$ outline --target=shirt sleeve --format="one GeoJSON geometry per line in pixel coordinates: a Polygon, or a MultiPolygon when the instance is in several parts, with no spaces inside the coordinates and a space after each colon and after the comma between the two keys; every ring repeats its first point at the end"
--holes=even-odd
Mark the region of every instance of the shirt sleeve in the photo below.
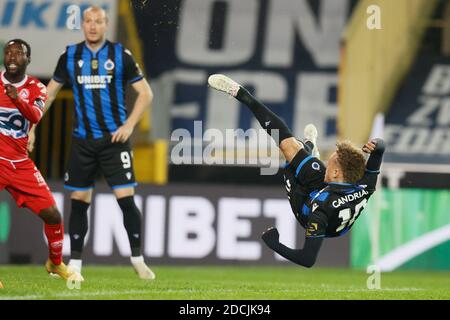
{"type": "Polygon", "coordinates": [[[366,165],[365,173],[363,177],[359,182],[359,184],[367,185],[366,189],[369,193],[373,193],[376,189],[377,180],[379,175],[384,152],[385,152],[385,142],[381,139],[375,139],[376,143],[375,149],[370,155],[366,165]]]}
{"type": "Polygon", "coordinates": [[[378,138],[373,140],[377,141],[376,142],[376,146],[375,149],[370,155],[368,160],[366,164],[366,170],[370,172],[378,173],[380,169],[383,157],[383,155],[385,151],[385,144],[383,139],[378,138]]]}
{"type": "Polygon", "coordinates": [[[363,177],[358,183],[360,185],[366,185],[366,186],[365,190],[369,192],[370,194],[376,191],[376,187],[379,173],[379,171],[371,171],[367,169],[366,169],[365,173],[363,177]]]}
{"type": "Polygon", "coordinates": [[[143,72],[142,71],[138,64],[134,59],[130,50],[126,49],[124,49],[123,57],[124,61],[124,80],[129,84],[131,84],[140,80],[144,78],[143,72]]]}
{"type": "Polygon", "coordinates": [[[64,52],[60,57],[58,61],[57,65],[52,78],[57,82],[60,83],[64,83],[68,82],[69,78],[67,70],[67,52],[64,52]]]}
{"type": "Polygon", "coordinates": [[[292,249],[288,247],[281,243],[276,247],[275,246],[274,251],[290,261],[302,266],[309,268],[313,266],[316,261],[323,241],[322,237],[313,238],[311,237],[305,237],[305,243],[303,249],[292,249]]]}

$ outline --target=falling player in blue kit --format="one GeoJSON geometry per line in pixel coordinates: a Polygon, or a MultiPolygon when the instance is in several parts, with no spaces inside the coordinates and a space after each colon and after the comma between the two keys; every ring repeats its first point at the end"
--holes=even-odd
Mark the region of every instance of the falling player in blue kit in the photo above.
{"type": "Polygon", "coordinates": [[[247,106],[264,129],[276,140],[275,131],[279,138],[276,142],[287,161],[284,176],[285,185],[291,206],[297,220],[306,230],[305,242],[303,249],[292,249],[279,242],[279,234],[277,228],[271,228],[264,232],[262,236],[263,241],[273,250],[288,260],[305,267],[312,267],[315,263],[324,238],[338,237],[349,231],[375,189],[385,147],[383,139],[374,139],[368,142],[361,150],[348,142],[337,143],[336,151],[330,156],[327,168],[320,160],[320,156],[316,142],[318,134],[314,125],[310,124],[305,127],[303,141],[297,140],[283,121],[263,104],[256,99],[243,87],[231,79],[223,75],[216,74],[209,77],[208,82],[212,88],[229,94],[247,106]],[[363,152],[371,155],[367,162],[363,152]]]}

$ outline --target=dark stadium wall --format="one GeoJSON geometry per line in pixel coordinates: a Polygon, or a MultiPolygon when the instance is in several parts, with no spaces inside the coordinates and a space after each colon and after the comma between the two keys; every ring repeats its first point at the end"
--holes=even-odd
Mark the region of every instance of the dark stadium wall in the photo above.
{"type": "MultiPolygon", "coordinates": [[[[292,247],[303,247],[304,231],[296,222],[282,187],[258,188],[239,187],[180,185],[161,187],[144,185],[137,188],[137,204],[143,211],[143,244],[144,254],[150,264],[191,265],[219,264],[232,265],[294,265],[283,261],[265,246],[259,236],[269,227],[276,226],[280,231],[281,241],[292,247]]],[[[127,264],[129,255],[128,239],[122,224],[122,215],[113,196],[106,185],[99,182],[90,212],[90,228],[83,261],[88,264],[127,264]]],[[[12,216],[8,259],[9,263],[45,263],[47,252],[40,220],[25,210],[11,206],[12,216]]],[[[329,241],[325,241],[316,265],[320,266],[349,267],[349,236],[329,241]]],[[[67,224],[70,202],[68,193],[64,191],[60,183],[50,185],[67,224]]],[[[64,253],[69,254],[69,237],[66,229],[64,253]]]]}
{"type": "Polygon", "coordinates": [[[220,1],[171,0],[149,2],[146,9],[135,9],[136,20],[144,51],[145,66],[155,92],[154,111],[154,135],[169,138],[173,129],[184,128],[194,135],[194,121],[202,121],[202,128],[206,130],[211,128],[220,130],[240,128],[244,130],[251,128],[259,128],[249,111],[244,108],[239,109],[234,101],[221,96],[209,89],[207,85],[207,76],[214,73],[225,73],[242,83],[286,121],[296,136],[302,136],[304,125],[313,121],[321,133],[320,141],[322,150],[333,148],[336,137],[336,93],[340,40],[355,1],[351,0],[317,1],[297,0],[228,0],[220,1]],[[167,116],[170,122],[168,128],[162,125],[167,116]]]}
{"type": "MultiPolygon", "coordinates": [[[[392,107],[387,115],[385,133],[389,148],[385,159],[390,162],[409,163],[414,163],[418,165],[448,165],[450,161],[450,114],[449,110],[450,82],[450,57],[443,57],[424,48],[421,52],[416,62],[397,95],[392,107]]],[[[447,167],[446,173],[450,173],[450,167],[447,167]]]]}

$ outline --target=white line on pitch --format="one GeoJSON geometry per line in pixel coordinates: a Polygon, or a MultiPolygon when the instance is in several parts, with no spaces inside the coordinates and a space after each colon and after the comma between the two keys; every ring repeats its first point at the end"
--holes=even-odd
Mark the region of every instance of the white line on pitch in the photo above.
{"type": "MultiPolygon", "coordinates": [[[[44,294],[36,295],[14,296],[0,296],[0,300],[28,300],[50,298],[62,298],[79,297],[85,298],[91,296],[97,297],[100,296],[110,296],[134,294],[140,295],[145,294],[159,294],[182,293],[193,293],[197,292],[206,293],[210,292],[219,293],[228,293],[232,292],[241,293],[243,292],[248,293],[262,294],[275,292],[271,290],[248,290],[242,289],[238,290],[230,289],[214,289],[206,290],[184,289],[178,290],[148,290],[112,291],[90,292],[81,291],[65,293],[57,294],[44,294]]],[[[276,290],[277,293],[294,293],[292,292],[302,293],[314,291],[326,292],[332,293],[335,292],[345,292],[349,293],[354,292],[393,292],[416,291],[424,290],[417,288],[387,288],[378,290],[358,289],[327,289],[319,288],[321,289],[313,290],[310,289],[306,290],[276,290]]]]}

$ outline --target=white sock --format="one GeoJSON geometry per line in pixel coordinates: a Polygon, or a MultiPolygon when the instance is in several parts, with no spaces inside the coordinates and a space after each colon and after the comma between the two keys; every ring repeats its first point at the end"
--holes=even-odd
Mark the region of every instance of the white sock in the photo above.
{"type": "Polygon", "coordinates": [[[144,261],[144,259],[142,255],[140,256],[134,257],[132,256],[131,255],[130,260],[133,265],[141,263],[145,262],[144,261]]]}
{"type": "Polygon", "coordinates": [[[70,266],[77,268],[81,273],[82,264],[82,260],[80,259],[70,259],[69,263],[69,267],[70,266]]]}

